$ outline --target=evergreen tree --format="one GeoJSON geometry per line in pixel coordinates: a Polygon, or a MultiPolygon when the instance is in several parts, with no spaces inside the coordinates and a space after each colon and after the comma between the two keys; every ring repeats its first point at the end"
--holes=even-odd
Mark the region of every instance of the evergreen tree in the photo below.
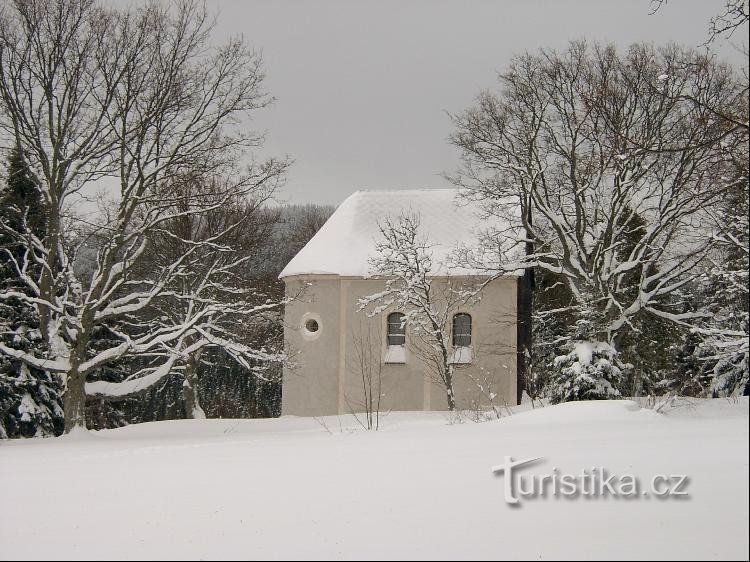
{"type": "MultiPolygon", "coordinates": [[[[33,270],[36,266],[28,257],[25,241],[32,236],[43,239],[45,218],[44,202],[20,150],[16,149],[11,152],[8,162],[6,183],[0,189],[0,287],[22,292],[25,288],[20,272],[33,270]]],[[[62,390],[60,382],[55,376],[46,371],[29,367],[3,354],[0,358],[0,438],[47,436],[61,434],[63,427],[63,416],[60,394],[62,390]]],[[[42,349],[44,344],[39,328],[39,320],[35,310],[14,297],[0,301],[0,341],[12,348],[24,351],[42,349]]]]}
{"type": "Polygon", "coordinates": [[[580,311],[573,335],[566,347],[567,354],[556,357],[554,361],[555,370],[549,385],[549,396],[552,403],[582,400],[593,400],[616,399],[621,396],[619,389],[622,383],[623,373],[630,366],[625,366],[620,363],[617,351],[609,344],[599,340],[597,333],[597,319],[595,313],[580,311]]]}
{"type": "Polygon", "coordinates": [[[749,256],[750,238],[750,185],[748,181],[748,137],[746,131],[736,149],[732,163],[733,173],[733,187],[717,212],[718,232],[717,254],[705,278],[705,289],[711,319],[704,332],[707,336],[701,346],[700,352],[707,362],[706,367],[712,374],[713,378],[710,392],[712,396],[747,395],[749,390],[750,320],[749,292],[748,288],[750,264],[749,256]]]}
{"type": "Polygon", "coordinates": [[[574,301],[568,285],[562,277],[553,273],[540,269],[535,271],[535,289],[532,296],[533,321],[532,326],[531,367],[525,382],[526,393],[533,399],[541,398],[549,393],[550,383],[555,377],[555,357],[565,354],[565,346],[569,339],[569,326],[575,324],[575,318],[571,307],[574,301]]]}

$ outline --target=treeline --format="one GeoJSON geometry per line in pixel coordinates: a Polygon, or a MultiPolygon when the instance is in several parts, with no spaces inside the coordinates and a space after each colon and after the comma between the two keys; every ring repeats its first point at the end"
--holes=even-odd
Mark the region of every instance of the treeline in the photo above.
{"type": "MultiPolygon", "coordinates": [[[[523,269],[533,286],[533,339],[528,352],[532,364],[526,391],[554,402],[647,395],[729,396],[748,393],[748,184],[748,72],[718,61],[712,54],[672,45],[661,48],[638,43],[621,52],[613,46],[578,41],[561,51],[546,49],[514,57],[501,77],[498,92],[482,92],[475,105],[453,119],[457,129],[452,140],[462,153],[463,165],[452,179],[469,198],[480,202],[501,226],[487,234],[486,251],[466,258],[492,275],[523,269]]],[[[747,26],[747,13],[734,19],[738,27],[747,26]]]]}
{"type": "MultiPolygon", "coordinates": [[[[86,421],[88,429],[106,429],[134,423],[195,417],[195,402],[207,418],[246,418],[279,416],[281,408],[281,362],[272,362],[261,376],[239,363],[226,351],[215,347],[206,351],[196,366],[194,378],[195,392],[186,400],[184,370],[176,369],[157,384],[136,395],[121,397],[90,396],[86,402],[86,421]]],[[[252,221],[246,221],[244,234],[249,236],[242,250],[248,253],[243,273],[249,285],[274,301],[282,302],[285,287],[277,277],[283,268],[317,231],[332,213],[333,207],[313,204],[301,205],[271,203],[253,210],[252,221]]],[[[63,389],[58,377],[48,371],[31,367],[5,354],[0,356],[0,436],[7,438],[60,435],[64,430],[63,389]]],[[[14,229],[14,233],[0,232],[0,244],[13,255],[0,254],[0,288],[23,290],[16,265],[23,261],[23,248],[18,244],[16,235],[33,236],[44,240],[45,202],[21,155],[15,150],[7,163],[5,180],[0,188],[0,219],[5,227],[14,229]]],[[[43,342],[38,314],[19,299],[0,301],[0,327],[3,343],[11,349],[38,351],[43,342]]],[[[283,350],[282,308],[267,323],[251,323],[241,331],[245,343],[260,342],[269,349],[283,350]]],[[[126,355],[108,363],[91,375],[91,381],[122,382],[147,365],[149,360],[136,355],[126,355]]],[[[90,274],[96,269],[97,237],[93,228],[73,265],[79,275],[90,274]]],[[[100,325],[91,341],[92,353],[122,342],[125,334],[100,325]]],[[[157,313],[157,309],[147,310],[147,317],[157,313]]],[[[244,319],[240,316],[235,321],[242,325],[244,319]]],[[[149,268],[148,260],[144,260],[143,267],[149,268]]]]}
{"type": "Polygon", "coordinates": [[[7,2],[0,16],[0,133],[11,154],[2,191],[0,318],[2,436],[51,434],[177,415],[198,418],[221,412],[234,415],[273,413],[280,365],[284,360],[281,326],[284,298],[275,277],[297,237],[320,209],[286,210],[272,207],[290,162],[288,158],[258,157],[264,136],[247,128],[254,114],[274,101],[265,90],[263,59],[239,37],[217,44],[212,37],[215,21],[202,4],[188,0],[123,6],[89,0],[7,2]],[[248,383],[239,379],[240,373],[258,380],[248,383]]]}

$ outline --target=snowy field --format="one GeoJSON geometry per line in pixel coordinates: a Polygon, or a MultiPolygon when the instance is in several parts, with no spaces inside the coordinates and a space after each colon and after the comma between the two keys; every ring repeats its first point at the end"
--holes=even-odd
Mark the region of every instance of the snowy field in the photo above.
{"type": "Polygon", "coordinates": [[[628,402],[573,403],[518,413],[493,422],[449,424],[441,413],[393,413],[385,418],[381,432],[364,432],[348,417],[315,419],[217,420],[160,422],[57,439],[0,443],[0,557],[5,559],[116,558],[420,558],[463,559],[637,558],[748,559],[748,399],[697,401],[660,414],[628,402]],[[562,471],[577,474],[588,467],[604,467],[613,473],[638,475],[647,484],[655,474],[689,475],[688,499],[624,498],[526,498],[518,508],[504,503],[504,478],[490,473],[508,455],[518,459],[546,457],[523,474],[562,471]]]}

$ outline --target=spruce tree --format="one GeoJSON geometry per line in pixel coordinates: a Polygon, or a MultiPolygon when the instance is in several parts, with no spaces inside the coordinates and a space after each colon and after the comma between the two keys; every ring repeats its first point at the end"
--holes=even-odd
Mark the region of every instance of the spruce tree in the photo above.
{"type": "Polygon", "coordinates": [[[549,384],[549,396],[552,403],[583,400],[597,400],[616,399],[621,397],[620,389],[624,373],[629,366],[623,366],[619,360],[617,351],[610,344],[600,341],[596,328],[598,322],[594,311],[581,311],[572,337],[566,347],[567,353],[556,357],[554,361],[555,371],[549,384]]]}
{"type": "MultiPolygon", "coordinates": [[[[20,150],[16,149],[11,152],[8,162],[6,180],[0,188],[0,287],[13,289],[23,293],[26,289],[19,272],[25,268],[34,269],[34,263],[29,258],[27,240],[32,236],[42,239],[45,234],[44,226],[45,222],[44,201],[20,150]]],[[[49,372],[27,366],[8,356],[0,355],[0,438],[47,436],[61,434],[63,427],[63,415],[60,395],[62,388],[59,380],[49,372]]],[[[39,328],[39,319],[35,310],[18,299],[12,298],[0,301],[0,339],[9,347],[26,351],[31,349],[40,350],[44,344],[39,328]]]]}

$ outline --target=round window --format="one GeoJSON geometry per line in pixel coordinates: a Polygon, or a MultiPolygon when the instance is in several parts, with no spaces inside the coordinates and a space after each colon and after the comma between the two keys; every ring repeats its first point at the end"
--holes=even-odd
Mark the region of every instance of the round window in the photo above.
{"type": "Polygon", "coordinates": [[[322,332],[322,323],[319,314],[313,312],[309,312],[304,314],[300,320],[300,329],[301,335],[305,340],[310,341],[318,339],[322,332]]]}

